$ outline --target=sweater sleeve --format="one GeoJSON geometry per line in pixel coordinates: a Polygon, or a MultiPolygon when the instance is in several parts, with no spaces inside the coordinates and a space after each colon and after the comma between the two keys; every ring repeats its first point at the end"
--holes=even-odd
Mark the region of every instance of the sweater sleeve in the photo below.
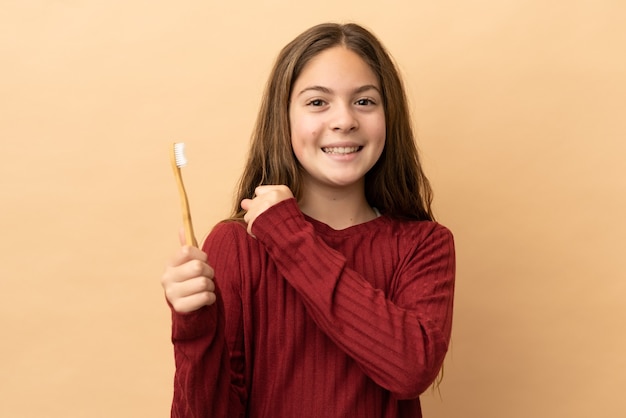
{"type": "Polygon", "coordinates": [[[216,303],[190,313],[177,313],[172,308],[172,338],[176,368],[174,380],[174,393],[171,412],[172,418],[199,418],[204,417],[227,418],[238,418],[243,416],[245,398],[244,393],[242,357],[238,355],[241,351],[229,349],[228,333],[225,323],[226,311],[230,305],[223,300],[232,300],[231,287],[226,284],[222,292],[217,274],[228,275],[232,271],[225,271],[222,266],[229,265],[230,260],[221,260],[222,255],[233,253],[221,245],[225,230],[217,228],[218,232],[209,235],[203,246],[203,250],[208,254],[210,264],[216,271],[216,303]]]}
{"type": "Polygon", "coordinates": [[[448,348],[451,330],[455,267],[454,245],[451,233],[444,227],[434,223],[427,233],[417,241],[403,258],[395,274],[397,281],[391,294],[375,288],[363,277],[348,267],[344,256],[326,245],[300,211],[294,198],[276,205],[264,212],[255,221],[252,231],[265,247],[284,277],[302,298],[309,314],[324,333],[348,355],[355,360],[370,378],[400,399],[416,398],[433,382],[439,371],[448,348]]]}
{"type": "Polygon", "coordinates": [[[174,384],[174,393],[171,411],[172,418],[186,418],[212,416],[224,418],[228,416],[228,355],[224,338],[223,320],[219,319],[223,316],[223,307],[218,297],[218,302],[209,307],[204,307],[194,312],[182,314],[172,310],[172,340],[174,347],[175,369],[174,384]]]}

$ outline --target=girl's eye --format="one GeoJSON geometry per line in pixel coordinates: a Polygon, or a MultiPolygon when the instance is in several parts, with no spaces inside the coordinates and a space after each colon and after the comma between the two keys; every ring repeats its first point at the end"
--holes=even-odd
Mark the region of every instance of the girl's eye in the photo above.
{"type": "Polygon", "coordinates": [[[311,106],[318,107],[323,106],[325,103],[325,101],[321,99],[312,99],[314,100],[310,100],[307,104],[311,106]]]}
{"type": "Polygon", "coordinates": [[[375,103],[374,101],[368,98],[364,98],[356,101],[355,104],[359,105],[360,106],[374,105],[375,103]]]}

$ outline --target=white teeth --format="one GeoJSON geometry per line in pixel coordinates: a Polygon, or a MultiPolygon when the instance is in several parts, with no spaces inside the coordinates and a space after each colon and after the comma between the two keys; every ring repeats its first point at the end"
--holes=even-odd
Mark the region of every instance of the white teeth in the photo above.
{"type": "Polygon", "coordinates": [[[326,147],[322,148],[323,152],[327,153],[336,154],[348,154],[353,153],[358,151],[360,147],[356,146],[358,147],[326,147]]]}

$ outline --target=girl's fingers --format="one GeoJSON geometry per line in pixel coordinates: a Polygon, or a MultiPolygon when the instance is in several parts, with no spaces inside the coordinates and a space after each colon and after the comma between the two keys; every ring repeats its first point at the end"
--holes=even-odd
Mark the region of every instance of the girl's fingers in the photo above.
{"type": "Polygon", "coordinates": [[[256,196],[260,196],[269,192],[276,189],[276,188],[280,186],[270,185],[263,185],[255,188],[255,194],[256,196]]]}
{"type": "MultiPolygon", "coordinates": [[[[203,306],[213,304],[216,300],[213,268],[207,264],[207,255],[200,249],[192,246],[182,245],[166,266],[165,270],[161,278],[161,283],[168,300],[176,312],[190,312],[198,309],[203,306]]],[[[179,235],[184,241],[184,229],[181,228],[179,235]]]]}
{"type": "Polygon", "coordinates": [[[171,284],[166,290],[167,296],[172,299],[178,299],[188,297],[198,293],[207,292],[213,293],[215,290],[215,285],[212,279],[205,277],[198,277],[182,282],[176,282],[171,284]]]}
{"type": "Polygon", "coordinates": [[[200,277],[206,277],[212,279],[214,276],[214,272],[213,268],[204,262],[200,260],[194,259],[182,265],[177,267],[180,278],[181,279],[177,281],[183,281],[187,280],[191,278],[200,277]]]}
{"type": "Polygon", "coordinates": [[[186,241],[184,225],[179,228],[179,242],[181,246],[185,246],[186,245],[186,241]]]}
{"type": "Polygon", "coordinates": [[[168,263],[168,267],[176,267],[193,260],[198,260],[202,262],[207,262],[207,255],[201,249],[191,246],[183,245],[179,249],[168,263]]]}
{"type": "Polygon", "coordinates": [[[253,236],[252,232],[252,225],[257,217],[272,206],[282,201],[293,197],[293,194],[287,186],[283,185],[264,185],[262,186],[258,186],[255,190],[255,197],[251,199],[243,199],[240,204],[245,211],[244,220],[248,225],[248,233],[253,236]]]}
{"type": "Polygon", "coordinates": [[[252,204],[252,199],[243,199],[240,204],[241,208],[247,211],[250,207],[251,202],[252,204]]]}
{"type": "Polygon", "coordinates": [[[212,279],[205,277],[197,277],[180,282],[171,282],[164,286],[166,298],[171,304],[177,312],[188,312],[196,310],[205,305],[210,305],[214,303],[216,299],[215,292],[215,284],[212,279]]]}
{"type": "Polygon", "coordinates": [[[212,280],[214,276],[214,271],[212,267],[202,261],[194,259],[178,266],[167,266],[162,277],[162,283],[165,288],[170,283],[179,283],[188,281],[197,278],[204,277],[212,280]]]}
{"type": "Polygon", "coordinates": [[[215,293],[211,292],[201,292],[182,298],[171,301],[170,302],[175,311],[181,313],[187,313],[195,311],[204,306],[209,306],[215,303],[216,299],[215,293]]]}

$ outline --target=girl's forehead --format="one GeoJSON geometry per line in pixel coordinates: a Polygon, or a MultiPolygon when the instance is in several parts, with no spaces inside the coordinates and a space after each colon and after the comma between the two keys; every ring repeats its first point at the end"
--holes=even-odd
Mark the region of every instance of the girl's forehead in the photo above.
{"type": "Polygon", "coordinates": [[[334,85],[340,86],[347,85],[358,85],[369,84],[379,87],[378,78],[367,62],[355,52],[343,46],[337,46],[324,50],[311,59],[303,68],[293,86],[305,84],[316,83],[334,85]]]}

